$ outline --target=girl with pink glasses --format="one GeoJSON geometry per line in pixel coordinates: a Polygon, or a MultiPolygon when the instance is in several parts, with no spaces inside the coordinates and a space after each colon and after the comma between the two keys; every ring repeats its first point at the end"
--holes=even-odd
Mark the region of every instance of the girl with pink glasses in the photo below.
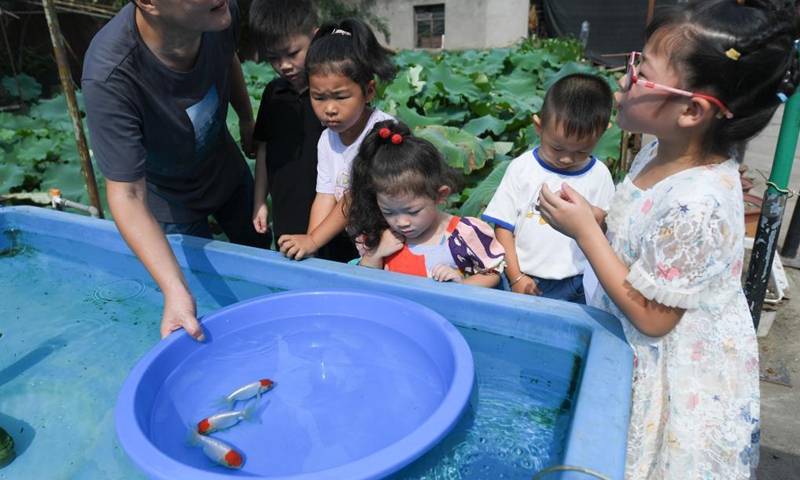
{"type": "Polygon", "coordinates": [[[626,473],[628,479],[751,478],[758,462],[760,392],[756,335],[741,284],[744,236],[742,191],[739,182],[737,158],[731,158],[736,148],[759,133],[798,84],[797,18],[789,3],[783,8],[768,0],[693,0],[659,12],[647,29],[645,51],[631,55],[628,74],[619,81],[617,123],[625,130],[653,134],[658,139],[640,152],[611,202],[604,232],[594,219],[589,203],[567,185],[555,193],[544,187],[540,199],[540,212],[553,227],[576,240],[596,273],[600,284],[589,303],[617,315],[635,355],[626,473]]]}

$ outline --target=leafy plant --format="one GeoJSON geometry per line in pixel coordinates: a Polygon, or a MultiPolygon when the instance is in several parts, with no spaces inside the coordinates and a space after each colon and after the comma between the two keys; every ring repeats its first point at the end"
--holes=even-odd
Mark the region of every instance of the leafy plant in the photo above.
{"type": "MultiPolygon", "coordinates": [[[[40,101],[32,105],[27,115],[17,115],[7,112],[0,113],[0,193],[14,193],[30,191],[46,191],[52,188],[60,189],[63,197],[84,204],[90,204],[88,191],[85,185],[81,169],[80,159],[75,141],[66,101],[63,95],[58,95],[50,99],[40,101]]],[[[40,91],[40,86],[32,78],[27,77],[23,92],[40,91]]],[[[99,171],[94,164],[95,174],[98,178],[101,199],[105,199],[105,184],[99,171]]],[[[81,92],[76,92],[81,109],[83,109],[81,92]]],[[[2,82],[5,86],[9,77],[5,77],[2,82]]]]}
{"type": "Polygon", "coordinates": [[[42,92],[42,87],[34,78],[24,73],[18,74],[19,89],[14,78],[10,76],[2,78],[2,95],[9,97],[18,97],[21,91],[22,101],[29,102],[38,99],[42,92]]]}
{"type": "Polygon", "coordinates": [[[494,157],[494,143],[490,138],[480,139],[459,128],[443,126],[426,126],[416,130],[416,135],[429,141],[438,147],[449,166],[463,170],[467,174],[484,167],[488,159],[494,157]]]}

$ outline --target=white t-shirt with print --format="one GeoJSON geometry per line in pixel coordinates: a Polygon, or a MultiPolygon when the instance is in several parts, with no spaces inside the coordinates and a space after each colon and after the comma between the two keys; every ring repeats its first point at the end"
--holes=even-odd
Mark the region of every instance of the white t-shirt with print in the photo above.
{"type": "Polygon", "coordinates": [[[586,258],[575,241],[552,228],[541,216],[539,210],[539,195],[543,184],[547,184],[552,192],[562,189],[562,183],[566,183],[583,196],[593,205],[606,211],[616,188],[608,168],[594,157],[585,168],[578,171],[566,171],[558,170],[539,159],[538,148],[525,153],[514,159],[508,167],[496,192],[482,216],[483,220],[509,230],[514,234],[516,251],[522,273],[545,279],[562,279],[582,274],[587,266],[586,258]]]}
{"type": "Polygon", "coordinates": [[[318,143],[318,156],[316,192],[334,195],[336,202],[340,200],[344,194],[350,187],[350,178],[351,164],[358,152],[360,145],[364,138],[372,129],[376,123],[386,120],[396,120],[391,116],[376,108],[372,113],[364,129],[355,141],[350,145],[344,145],[341,141],[339,134],[329,129],[323,130],[318,143]]]}

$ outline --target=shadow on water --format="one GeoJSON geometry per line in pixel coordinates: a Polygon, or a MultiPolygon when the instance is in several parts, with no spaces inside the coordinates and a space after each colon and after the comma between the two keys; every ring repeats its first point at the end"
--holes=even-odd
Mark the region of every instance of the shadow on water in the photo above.
{"type": "Polygon", "coordinates": [[[67,345],[67,339],[62,335],[58,335],[44,342],[7,367],[0,371],[0,388],[43,360],[51,354],[67,345]]]}
{"type": "Polygon", "coordinates": [[[15,446],[16,457],[18,458],[22,456],[32,443],[36,435],[36,431],[31,425],[26,422],[4,414],[0,412],[0,425],[13,439],[15,446]]]}

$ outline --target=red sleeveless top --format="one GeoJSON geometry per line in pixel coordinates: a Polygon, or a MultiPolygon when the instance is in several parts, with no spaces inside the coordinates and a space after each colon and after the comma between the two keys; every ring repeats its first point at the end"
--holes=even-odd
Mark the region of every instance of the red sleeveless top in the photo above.
{"type": "MultiPolygon", "coordinates": [[[[385,258],[384,268],[390,271],[426,277],[428,276],[424,255],[415,255],[406,244],[401,250],[385,258]]],[[[460,217],[453,215],[446,229],[448,234],[452,234],[460,221],[460,217]]]]}

